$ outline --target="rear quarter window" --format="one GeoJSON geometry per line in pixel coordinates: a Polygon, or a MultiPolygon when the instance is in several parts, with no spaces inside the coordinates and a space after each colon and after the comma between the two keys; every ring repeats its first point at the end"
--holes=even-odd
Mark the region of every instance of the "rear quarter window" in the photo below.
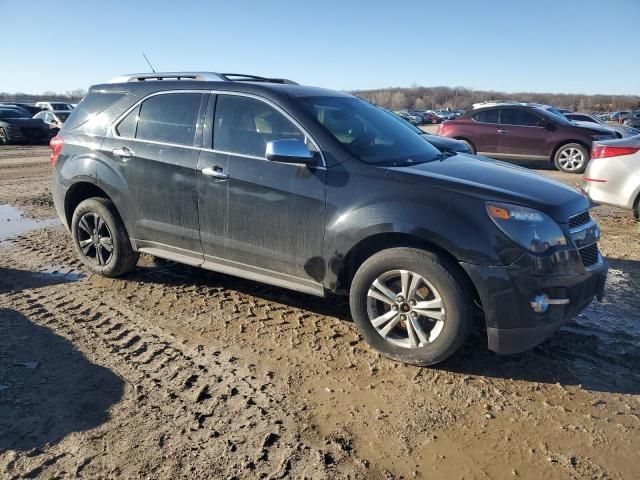
{"type": "Polygon", "coordinates": [[[65,123],[65,130],[75,129],[81,126],[91,119],[94,118],[124,96],[125,92],[90,92],[78,105],[72,112],[65,123]]]}

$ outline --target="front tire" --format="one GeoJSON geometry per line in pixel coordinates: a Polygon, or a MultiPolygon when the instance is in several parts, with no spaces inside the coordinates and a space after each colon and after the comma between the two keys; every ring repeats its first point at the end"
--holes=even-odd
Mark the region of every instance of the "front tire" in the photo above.
{"type": "Polygon", "coordinates": [[[562,172],[579,174],[585,171],[589,158],[589,152],[583,145],[576,143],[570,143],[560,147],[556,152],[554,156],[554,163],[557,169],[562,172]]]}
{"type": "Polygon", "coordinates": [[[401,247],[382,251],[367,259],[356,272],[351,286],[350,297],[351,313],[359,332],[367,343],[382,354],[392,359],[411,364],[425,366],[441,362],[455,353],[464,342],[469,332],[472,319],[472,302],[456,265],[446,258],[425,250],[401,247]]]}
{"type": "Polygon", "coordinates": [[[5,129],[1,127],[0,128],[0,145],[8,145],[9,143],[9,139],[5,129]]]}
{"type": "Polygon", "coordinates": [[[82,262],[91,272],[108,277],[117,277],[134,269],[139,258],[139,254],[134,252],[123,223],[112,202],[106,199],[97,197],[82,201],[76,208],[72,216],[71,231],[75,250],[82,262]]]}

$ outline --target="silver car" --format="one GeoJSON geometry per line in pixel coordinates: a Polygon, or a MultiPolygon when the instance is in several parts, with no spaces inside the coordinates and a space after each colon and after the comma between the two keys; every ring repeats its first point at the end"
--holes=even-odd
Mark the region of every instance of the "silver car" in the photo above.
{"type": "Polygon", "coordinates": [[[574,113],[573,112],[564,114],[568,119],[577,123],[583,124],[583,122],[599,124],[619,133],[622,138],[633,136],[640,134],[640,130],[631,126],[623,125],[615,125],[607,123],[595,115],[584,113],[574,113]]]}
{"type": "Polygon", "coordinates": [[[640,134],[632,137],[593,143],[591,157],[583,177],[582,188],[594,202],[611,205],[633,210],[635,217],[640,219],[640,134]]]}

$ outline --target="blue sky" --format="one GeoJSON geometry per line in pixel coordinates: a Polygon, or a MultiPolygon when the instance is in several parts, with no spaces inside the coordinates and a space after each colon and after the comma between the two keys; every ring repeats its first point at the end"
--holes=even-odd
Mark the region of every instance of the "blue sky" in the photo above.
{"type": "Polygon", "coordinates": [[[640,94],[640,0],[572,0],[493,1],[489,0],[391,1],[277,1],[159,1],[0,0],[0,34],[3,46],[0,68],[0,91],[38,93],[45,90],[64,91],[106,81],[118,74],[148,70],[141,53],[145,51],[159,71],[194,70],[239,72],[290,78],[302,83],[344,90],[417,85],[432,86],[441,85],[514,92],[523,91],[622,94],[640,94]]]}

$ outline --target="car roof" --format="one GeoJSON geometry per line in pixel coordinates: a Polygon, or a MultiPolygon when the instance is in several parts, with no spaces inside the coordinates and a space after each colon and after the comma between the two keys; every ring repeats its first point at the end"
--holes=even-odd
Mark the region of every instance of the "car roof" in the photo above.
{"type": "Polygon", "coordinates": [[[156,92],[171,90],[214,90],[245,93],[253,94],[269,98],[286,96],[295,98],[325,96],[353,97],[346,93],[323,88],[295,84],[240,81],[211,81],[189,80],[157,80],[149,81],[101,84],[90,87],[89,92],[120,93],[131,93],[141,97],[156,92]]]}

